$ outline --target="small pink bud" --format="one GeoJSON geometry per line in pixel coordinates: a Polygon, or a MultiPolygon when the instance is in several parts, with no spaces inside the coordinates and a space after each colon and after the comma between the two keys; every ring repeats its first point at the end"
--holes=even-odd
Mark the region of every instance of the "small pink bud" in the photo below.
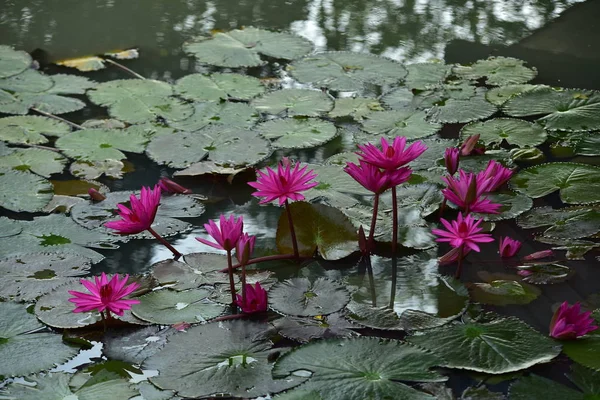
{"type": "Polygon", "coordinates": [[[460,155],[465,156],[466,156],[470,155],[474,153],[481,154],[478,149],[476,152],[475,149],[480,137],[480,134],[475,134],[477,135],[472,135],[467,138],[463,143],[461,146],[460,151],[460,155]]]}
{"type": "Polygon", "coordinates": [[[507,258],[512,257],[521,249],[522,243],[516,240],[512,239],[508,237],[500,237],[499,244],[499,251],[501,258],[507,258]]]}
{"type": "Polygon", "coordinates": [[[191,324],[184,322],[180,322],[172,325],[173,328],[180,332],[185,331],[191,326],[191,324]]]}
{"type": "Polygon", "coordinates": [[[535,252],[526,256],[522,258],[522,260],[527,261],[537,260],[553,256],[554,254],[552,250],[545,250],[541,251],[535,252]]]}
{"type": "Polygon", "coordinates": [[[91,199],[98,202],[102,201],[106,199],[106,196],[105,196],[94,188],[90,188],[88,191],[88,193],[91,199]]]}
{"type": "Polygon", "coordinates": [[[192,193],[192,191],[180,185],[173,181],[168,178],[163,177],[159,179],[158,184],[162,190],[164,192],[178,194],[188,194],[192,193]]]}
{"type": "Polygon", "coordinates": [[[239,263],[243,265],[247,264],[253,252],[254,247],[256,238],[256,236],[251,236],[244,232],[240,237],[236,245],[236,257],[239,263]]]}
{"type": "Polygon", "coordinates": [[[534,273],[528,270],[523,269],[519,269],[517,272],[517,274],[523,277],[525,277],[529,276],[533,274],[534,273]]]}
{"type": "Polygon", "coordinates": [[[459,165],[459,149],[452,147],[446,149],[444,157],[446,169],[450,175],[454,175],[458,169],[459,165]]]}

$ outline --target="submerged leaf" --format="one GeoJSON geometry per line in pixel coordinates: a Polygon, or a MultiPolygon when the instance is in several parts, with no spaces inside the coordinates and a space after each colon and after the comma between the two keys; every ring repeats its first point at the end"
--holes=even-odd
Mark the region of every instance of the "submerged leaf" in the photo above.
{"type": "Polygon", "coordinates": [[[84,57],[63,60],[55,62],[58,65],[67,67],[74,68],[82,72],[87,72],[100,70],[105,68],[104,62],[105,62],[102,58],[95,56],[88,56],[84,57]]]}

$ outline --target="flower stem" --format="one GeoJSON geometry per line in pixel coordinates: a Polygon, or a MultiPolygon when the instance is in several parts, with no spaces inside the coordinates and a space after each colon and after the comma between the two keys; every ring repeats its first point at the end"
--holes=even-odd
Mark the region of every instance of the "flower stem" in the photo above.
{"type": "Polygon", "coordinates": [[[392,270],[391,287],[390,298],[389,309],[393,309],[395,301],[395,297],[397,284],[397,257],[395,253],[392,256],[392,270]]]}
{"type": "Polygon", "coordinates": [[[294,227],[290,208],[289,205],[288,201],[286,198],[285,204],[288,221],[289,228],[292,241],[294,256],[297,260],[299,258],[299,254],[297,241],[294,227]]]}
{"type": "Polygon", "coordinates": [[[379,194],[375,194],[373,206],[373,213],[368,240],[369,252],[373,252],[372,251],[374,247],[374,236],[377,217],[378,212],[379,198],[379,194]]]}
{"type": "Polygon", "coordinates": [[[229,278],[230,288],[232,299],[232,307],[234,307],[236,302],[235,292],[235,286],[233,274],[233,266],[232,261],[231,250],[227,250],[227,256],[228,266],[229,278]]]}
{"type": "Polygon", "coordinates": [[[393,226],[392,243],[391,245],[392,249],[392,253],[395,254],[396,252],[398,236],[398,215],[397,200],[397,196],[396,185],[392,189],[392,212],[393,226]]]}
{"type": "Polygon", "coordinates": [[[246,305],[246,263],[242,264],[242,304],[245,305],[246,305]]]}
{"type": "Polygon", "coordinates": [[[171,251],[174,256],[174,259],[177,260],[181,257],[182,257],[182,254],[178,251],[168,242],[161,236],[150,227],[147,230],[161,243],[171,251]]]}
{"type": "Polygon", "coordinates": [[[114,65],[119,68],[131,74],[137,78],[140,79],[145,80],[146,78],[132,70],[117,62],[107,58],[104,58],[103,60],[114,65]]]}
{"type": "Polygon", "coordinates": [[[34,107],[29,108],[35,112],[45,116],[65,123],[75,128],[76,129],[84,129],[82,126],[65,119],[39,109],[34,107]]]}
{"type": "Polygon", "coordinates": [[[372,301],[372,306],[375,307],[377,306],[376,301],[376,294],[374,282],[374,277],[372,268],[370,255],[368,255],[365,259],[369,281],[371,295],[372,301]]]}
{"type": "Polygon", "coordinates": [[[457,259],[458,260],[458,264],[455,276],[456,279],[460,279],[461,274],[462,270],[463,258],[463,251],[464,253],[463,245],[462,245],[459,247],[457,259]]]}
{"type": "MultiPolygon", "coordinates": [[[[297,258],[292,254],[284,254],[280,255],[275,255],[260,257],[248,260],[247,265],[256,264],[256,263],[272,261],[283,260],[292,260],[297,258]]],[[[242,264],[237,264],[232,267],[234,270],[238,268],[242,267],[242,264]]],[[[229,269],[223,269],[218,272],[227,272],[229,269]]],[[[299,259],[310,258],[312,257],[302,257],[299,259]]]]}
{"type": "Polygon", "coordinates": [[[444,198],[441,205],[439,210],[439,214],[438,217],[442,217],[446,207],[446,201],[447,201],[445,197],[444,198]]]}

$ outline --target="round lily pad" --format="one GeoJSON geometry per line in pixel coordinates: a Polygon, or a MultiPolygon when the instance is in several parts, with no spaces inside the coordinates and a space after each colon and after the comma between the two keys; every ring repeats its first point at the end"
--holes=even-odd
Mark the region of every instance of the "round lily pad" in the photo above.
{"type": "Polygon", "coordinates": [[[317,339],[339,337],[352,337],[358,335],[352,328],[358,327],[350,323],[339,312],[325,316],[321,315],[309,318],[286,317],[277,319],[273,323],[279,334],[290,339],[305,343],[313,339],[317,339]]]}
{"type": "Polygon", "coordinates": [[[103,338],[104,347],[103,352],[109,359],[122,361],[133,364],[141,364],[145,359],[159,351],[167,342],[168,338],[177,332],[176,328],[169,327],[168,328],[153,325],[139,328],[139,327],[123,330],[110,330],[106,332],[103,338]]]}
{"type": "Polygon", "coordinates": [[[58,139],[56,143],[56,147],[63,151],[66,155],[78,160],[89,161],[119,160],[127,158],[123,151],[127,152],[140,153],[144,151],[148,139],[138,132],[115,129],[86,129],[75,131],[58,139]]]}
{"type": "Polygon", "coordinates": [[[441,63],[418,63],[412,64],[406,66],[408,73],[404,83],[409,89],[426,90],[440,86],[450,72],[451,72],[452,66],[441,63]]]}
{"type": "Polygon", "coordinates": [[[282,314],[290,316],[309,316],[326,315],[331,314],[340,310],[349,302],[350,295],[341,284],[326,279],[320,278],[313,282],[305,278],[293,278],[285,281],[276,283],[269,291],[269,304],[272,309],[282,314]]]}
{"type": "Polygon", "coordinates": [[[51,88],[54,84],[52,80],[49,76],[45,75],[34,69],[28,69],[17,75],[14,75],[8,78],[0,79],[0,88],[12,92],[24,92],[35,93],[44,92],[51,88]]]}
{"type": "MultiPolygon", "coordinates": [[[[317,200],[321,203],[325,203],[335,207],[350,207],[358,203],[358,199],[352,195],[371,195],[372,193],[367,190],[358,183],[350,176],[344,172],[340,165],[322,165],[308,164],[308,170],[312,170],[318,174],[317,180],[319,184],[303,193],[307,200],[313,202],[317,200]]],[[[345,159],[341,162],[345,165],[346,161],[345,159]]]]}
{"type": "Polygon", "coordinates": [[[538,207],[522,215],[518,218],[517,223],[521,228],[530,229],[544,227],[548,227],[542,234],[547,237],[552,237],[565,240],[568,239],[576,239],[594,235],[600,231],[600,209],[589,207],[571,207],[558,209],[554,209],[550,207],[538,207]]]}
{"type": "Polygon", "coordinates": [[[258,120],[259,115],[256,109],[244,103],[222,102],[224,103],[207,102],[203,103],[198,103],[194,104],[194,114],[190,117],[181,121],[170,122],[170,127],[185,131],[194,132],[210,126],[231,128],[235,127],[242,128],[249,128],[255,125],[258,120]]]}
{"type": "Polygon", "coordinates": [[[23,51],[15,51],[12,47],[4,45],[0,45],[0,78],[4,78],[19,74],[31,66],[32,62],[31,56],[27,53],[23,51]]]}
{"type": "Polygon", "coordinates": [[[468,79],[478,80],[484,78],[487,85],[498,86],[513,84],[520,84],[525,83],[533,79],[537,74],[537,70],[533,68],[524,67],[524,61],[508,57],[490,57],[485,60],[480,60],[469,66],[455,66],[452,70],[453,74],[468,79]]]}
{"type": "Polygon", "coordinates": [[[547,133],[541,125],[517,119],[507,118],[497,118],[482,122],[476,122],[465,125],[460,132],[460,137],[463,141],[471,135],[480,134],[480,141],[487,145],[495,143],[499,145],[504,141],[511,145],[515,145],[519,147],[531,147],[539,145],[546,141],[547,137],[547,133]]]}
{"type": "Polygon", "coordinates": [[[502,279],[495,279],[488,282],[480,282],[470,283],[469,286],[472,300],[479,303],[497,306],[501,306],[517,304],[528,304],[537,298],[541,294],[541,290],[529,284],[512,280],[502,279]]]}
{"type": "Polygon", "coordinates": [[[50,182],[43,178],[27,172],[23,172],[7,169],[0,169],[0,185],[3,189],[0,193],[0,206],[7,209],[18,212],[35,212],[40,211],[49,203],[53,196],[53,188],[50,182]]]}
{"type": "Polygon", "coordinates": [[[430,122],[441,123],[465,123],[473,121],[485,119],[493,115],[497,110],[496,106],[488,102],[485,98],[485,92],[478,91],[478,94],[468,99],[455,99],[451,98],[442,101],[427,111],[427,115],[430,122]]]}
{"type": "Polygon", "coordinates": [[[263,93],[266,89],[257,78],[250,76],[232,73],[215,73],[210,75],[198,74],[193,74],[185,76],[178,80],[174,88],[176,93],[185,99],[197,101],[216,101],[232,99],[245,100],[249,100],[263,93]]]}
{"type": "Polygon", "coordinates": [[[274,120],[268,121],[258,125],[257,129],[261,136],[271,140],[272,147],[276,149],[309,148],[318,146],[327,142],[337,136],[338,131],[333,123],[311,118],[307,119],[285,118],[287,119],[274,120]]]}
{"type": "Polygon", "coordinates": [[[360,121],[363,118],[376,111],[385,111],[377,99],[373,98],[355,97],[336,98],[335,102],[334,109],[329,112],[329,116],[333,118],[346,117],[350,117],[360,121]]]}
{"type": "Polygon", "coordinates": [[[111,117],[133,124],[152,122],[159,120],[164,120],[170,123],[187,119],[194,113],[194,109],[192,105],[177,98],[164,96],[142,96],[136,97],[124,98],[109,108],[109,113],[111,117]]]}
{"type": "Polygon", "coordinates": [[[103,106],[111,106],[116,104],[125,99],[131,98],[150,97],[167,97],[173,94],[172,86],[168,83],[154,80],[126,79],[105,82],[100,84],[88,92],[88,96],[93,103],[103,106]]]}
{"type": "Polygon", "coordinates": [[[87,180],[93,180],[98,178],[103,175],[110,178],[121,179],[125,171],[125,164],[119,160],[109,160],[83,161],[78,161],[71,163],[69,170],[72,175],[87,180]]]}
{"type": "Polygon", "coordinates": [[[88,90],[95,87],[98,84],[86,77],[76,75],[60,74],[56,74],[51,76],[54,85],[46,92],[54,94],[78,94],[83,95],[88,90]]]}
{"type": "Polygon", "coordinates": [[[299,60],[294,61],[288,68],[292,76],[302,83],[311,83],[316,87],[325,87],[338,91],[357,91],[363,89],[365,84],[390,85],[397,83],[406,76],[407,70],[400,64],[388,59],[365,53],[341,52],[325,52],[307,56],[299,60]]]}
{"type": "Polygon", "coordinates": [[[250,104],[260,112],[285,116],[318,116],[327,112],[333,108],[333,102],[329,96],[321,91],[304,89],[285,89],[268,93],[265,95],[252,101],[250,104]]]}
{"type": "Polygon", "coordinates": [[[502,106],[505,102],[514,97],[522,93],[537,89],[544,85],[520,84],[515,85],[509,85],[497,87],[490,89],[486,94],[486,98],[489,102],[498,106],[502,106]]]}
{"type": "Polygon", "coordinates": [[[549,400],[584,400],[589,398],[593,398],[593,394],[589,397],[582,393],[557,382],[537,375],[532,374],[519,379],[511,385],[509,391],[511,399],[518,400],[529,400],[537,397],[549,400]]]}
{"type": "Polygon", "coordinates": [[[442,125],[437,123],[431,123],[426,121],[426,115],[424,111],[404,110],[397,110],[393,111],[383,111],[370,114],[362,123],[362,129],[370,134],[381,135],[391,138],[399,136],[403,136],[409,139],[414,139],[421,138],[433,135],[441,129],[442,125]]]}
{"type": "Polygon", "coordinates": [[[38,116],[14,116],[0,119],[0,139],[9,143],[22,144],[43,144],[49,142],[45,136],[62,136],[70,132],[71,130],[68,124],[50,118],[38,116]]]}
{"type": "Polygon", "coordinates": [[[0,238],[5,237],[13,236],[18,234],[22,231],[22,227],[18,221],[2,216],[0,219],[0,238]]]}
{"type": "Polygon", "coordinates": [[[485,194],[485,197],[493,203],[501,204],[498,214],[478,213],[473,213],[473,218],[482,219],[486,221],[496,221],[510,219],[514,218],[531,209],[533,202],[528,196],[519,193],[509,192],[498,192],[485,194]]]}
{"type": "Polygon", "coordinates": [[[192,253],[184,256],[185,263],[173,260],[167,260],[154,264],[151,273],[161,285],[169,285],[169,288],[175,290],[183,290],[197,288],[203,285],[213,285],[219,283],[223,284],[228,283],[228,279],[227,275],[219,271],[227,266],[227,261],[226,256],[220,254],[204,253],[192,253]]]}
{"type": "Polygon", "coordinates": [[[0,168],[7,169],[9,168],[20,171],[29,171],[47,178],[54,174],[61,173],[68,160],[59,153],[47,150],[34,148],[27,149],[16,149],[8,155],[0,156],[0,168]]]}
{"type": "Polygon", "coordinates": [[[520,275],[523,276],[523,281],[533,284],[553,284],[563,282],[571,276],[573,271],[569,267],[556,262],[538,262],[525,265],[521,265],[516,268],[520,271],[520,275]]]}

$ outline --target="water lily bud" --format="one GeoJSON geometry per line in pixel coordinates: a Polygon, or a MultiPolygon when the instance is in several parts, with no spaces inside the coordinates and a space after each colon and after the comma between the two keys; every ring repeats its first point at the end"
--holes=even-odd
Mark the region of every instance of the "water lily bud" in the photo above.
{"type": "Polygon", "coordinates": [[[459,149],[452,147],[446,149],[444,156],[445,165],[447,170],[450,175],[454,175],[458,169],[459,165],[459,149]]]}
{"type": "MultiPolygon", "coordinates": [[[[477,135],[472,135],[467,138],[463,143],[460,148],[460,155],[465,156],[472,155],[480,138],[480,134],[475,134],[477,135]]],[[[479,150],[475,152],[479,153],[479,150]]]]}
{"type": "Polygon", "coordinates": [[[90,188],[88,191],[88,193],[91,199],[98,202],[105,200],[107,198],[103,194],[99,192],[94,188],[90,188]]]}
{"type": "Polygon", "coordinates": [[[553,256],[553,254],[554,254],[552,250],[545,250],[541,251],[535,252],[522,258],[522,260],[527,261],[529,261],[541,259],[553,256]]]}
{"type": "Polygon", "coordinates": [[[467,192],[465,198],[465,203],[467,204],[471,204],[475,202],[479,196],[477,194],[477,179],[472,179],[469,184],[467,192]]]}
{"type": "Polygon", "coordinates": [[[163,177],[159,179],[158,184],[163,192],[178,194],[189,194],[193,192],[191,190],[186,188],[167,178],[163,177]]]}

